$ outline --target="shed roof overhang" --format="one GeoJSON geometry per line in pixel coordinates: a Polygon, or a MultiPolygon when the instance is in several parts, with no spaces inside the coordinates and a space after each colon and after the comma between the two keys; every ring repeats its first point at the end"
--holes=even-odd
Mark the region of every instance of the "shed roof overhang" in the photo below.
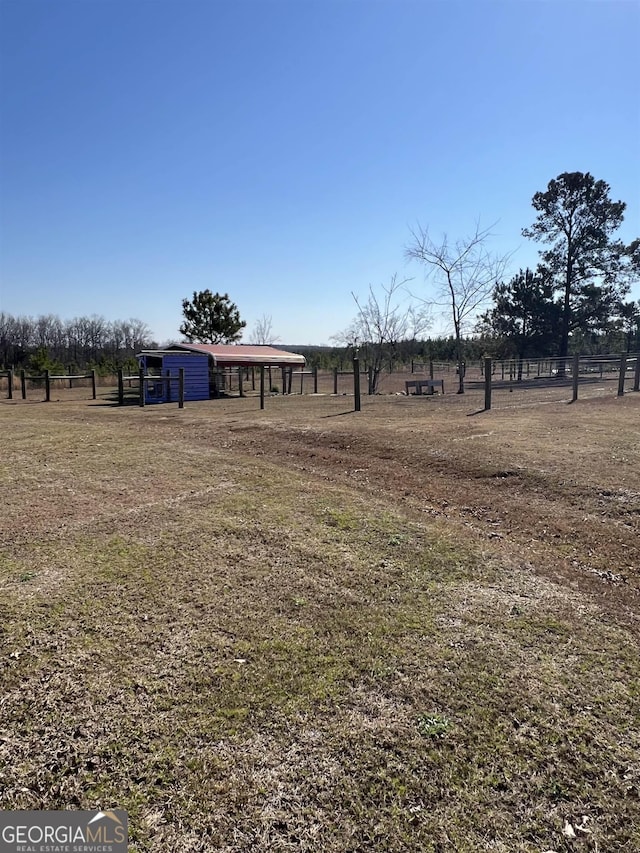
{"type": "MultiPolygon", "coordinates": [[[[180,350],[168,348],[162,349],[154,349],[142,350],[134,357],[139,358],[145,356],[160,356],[171,355],[175,356],[180,350]]],[[[199,355],[203,355],[203,353],[189,352],[182,353],[186,356],[193,355],[195,356],[199,355]]]]}
{"type": "Polygon", "coordinates": [[[169,349],[173,351],[179,350],[197,353],[207,353],[216,367],[251,366],[268,366],[285,367],[296,366],[305,367],[305,357],[299,354],[293,353],[267,345],[195,344],[174,344],[169,349]]]}

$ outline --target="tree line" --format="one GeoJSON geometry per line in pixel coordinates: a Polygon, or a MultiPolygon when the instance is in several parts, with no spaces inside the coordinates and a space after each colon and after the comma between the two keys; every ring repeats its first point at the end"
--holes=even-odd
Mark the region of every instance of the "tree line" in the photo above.
{"type": "MultiPolygon", "coordinates": [[[[412,362],[426,364],[430,361],[439,362],[455,362],[457,358],[457,345],[454,335],[414,339],[408,338],[378,348],[365,344],[359,345],[354,349],[353,345],[346,343],[334,346],[294,345],[284,345],[285,349],[292,349],[305,356],[308,369],[332,370],[336,368],[341,371],[351,370],[353,357],[356,348],[358,353],[362,370],[368,372],[371,367],[380,379],[384,374],[400,368],[409,368],[412,362]]],[[[492,341],[479,336],[464,338],[465,356],[469,362],[480,360],[488,353],[492,341]]]]}
{"type": "Polygon", "coordinates": [[[615,236],[623,221],[626,203],[611,199],[609,185],[585,172],[565,172],[549,182],[545,191],[535,193],[531,202],[537,215],[532,225],[522,230],[523,236],[541,245],[536,270],[526,269],[505,281],[511,255],[499,255],[490,251],[492,228],[481,229],[478,222],[470,235],[452,239],[446,234],[435,240],[427,227],[412,228],[405,252],[407,260],[419,263],[424,273],[425,285],[398,288],[396,278],[376,289],[370,286],[367,300],[353,296],[358,311],[351,325],[334,339],[361,351],[379,375],[381,364],[399,351],[405,330],[416,329],[412,318],[420,314],[422,330],[426,325],[424,311],[441,310],[452,326],[459,379],[459,394],[464,392],[464,361],[470,355],[471,342],[482,341],[486,354],[507,357],[558,357],[558,375],[563,376],[570,352],[604,352],[613,349],[640,350],[640,301],[628,300],[631,285],[640,279],[640,238],[627,245],[615,236]]]}
{"type": "MultiPolygon", "coordinates": [[[[492,227],[482,229],[478,223],[468,236],[435,239],[428,228],[419,224],[411,232],[404,256],[422,267],[425,281],[422,286],[393,275],[388,284],[370,286],[365,297],[351,292],[357,311],[350,325],[333,336],[335,350],[304,348],[311,364],[335,366],[357,351],[371,373],[374,392],[384,367],[422,355],[439,360],[444,352],[458,360],[459,392],[464,392],[464,361],[483,354],[506,358],[559,358],[558,374],[563,375],[570,352],[600,353],[615,350],[640,350],[640,300],[627,299],[632,284],[640,279],[640,238],[627,245],[615,235],[624,221],[625,202],[610,198],[610,185],[586,172],[564,172],[531,198],[536,220],[521,233],[540,246],[538,267],[521,270],[509,279],[504,276],[513,255],[491,252],[492,227]],[[425,348],[424,337],[435,311],[443,311],[454,333],[437,347],[432,340],[425,348]]],[[[206,290],[182,301],[185,320],[179,330],[188,340],[212,343],[239,341],[245,325],[230,297],[206,290]]],[[[252,343],[272,343],[271,318],[264,317],[252,335],[252,343]]]]}
{"type": "MultiPolygon", "coordinates": [[[[640,279],[640,238],[626,245],[615,236],[623,221],[626,203],[611,199],[609,184],[583,172],[565,172],[549,182],[545,191],[535,193],[531,201],[537,217],[521,234],[541,245],[537,268],[521,270],[509,279],[504,276],[512,256],[491,253],[492,228],[481,229],[479,223],[467,237],[433,239],[428,227],[412,228],[405,254],[409,261],[419,263],[425,275],[422,287],[393,275],[388,285],[371,286],[365,299],[352,292],[358,314],[348,327],[334,336],[335,348],[307,348],[312,366],[338,366],[357,351],[373,377],[374,392],[382,372],[399,361],[424,358],[459,361],[459,393],[464,392],[464,361],[486,354],[501,357],[557,357],[561,374],[570,352],[604,353],[614,350],[640,350],[640,301],[627,299],[632,284],[640,279]],[[424,339],[435,310],[445,311],[453,331],[451,338],[424,339]]],[[[153,345],[149,328],[142,320],[110,321],[96,315],[65,321],[56,316],[16,317],[0,312],[0,362],[4,367],[61,370],[66,366],[114,370],[132,360],[136,352],[153,345]]],[[[181,302],[184,320],[178,331],[187,341],[207,343],[239,342],[246,326],[229,295],[204,290],[181,302]]],[[[276,342],[270,317],[264,315],[250,336],[251,343],[267,344],[276,342]]]]}
{"type": "Polygon", "coordinates": [[[134,355],[142,349],[154,346],[150,329],[143,321],[136,319],[110,321],[98,315],[77,317],[70,320],[62,320],[56,315],[16,316],[0,311],[0,364],[5,368],[21,368],[36,372],[47,369],[55,373],[67,372],[68,368],[82,370],[92,367],[104,373],[116,371],[120,367],[135,365],[134,355]]]}
{"type": "Polygon", "coordinates": [[[537,215],[533,225],[522,230],[525,237],[543,244],[536,269],[522,269],[508,281],[496,283],[492,293],[493,306],[480,317],[479,330],[494,336],[517,356],[556,355],[562,360],[572,351],[589,351],[614,342],[629,351],[640,347],[640,302],[627,299],[631,284],[640,278],[640,238],[626,245],[614,235],[622,224],[626,203],[610,199],[610,185],[586,173],[562,173],[548,184],[547,191],[534,194],[532,203],[537,215]]]}

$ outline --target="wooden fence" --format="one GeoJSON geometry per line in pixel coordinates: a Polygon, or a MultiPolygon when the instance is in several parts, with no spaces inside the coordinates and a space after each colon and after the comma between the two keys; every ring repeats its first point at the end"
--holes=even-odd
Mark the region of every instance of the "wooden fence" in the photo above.
{"type": "MultiPolygon", "coordinates": [[[[492,359],[491,369],[493,376],[501,380],[520,381],[527,379],[534,379],[555,378],[562,375],[572,376],[575,356],[563,358],[520,359],[516,358],[497,360],[492,359]]],[[[596,375],[601,379],[605,378],[605,374],[618,373],[621,355],[579,355],[580,373],[596,375]]],[[[484,376],[484,360],[479,363],[480,374],[484,376]]],[[[627,358],[634,358],[635,354],[626,354],[627,358]]]]}
{"type": "MultiPolygon", "coordinates": [[[[46,370],[40,375],[27,375],[24,369],[19,372],[20,380],[20,391],[22,400],[27,400],[27,383],[44,383],[45,395],[45,402],[50,402],[51,396],[51,383],[54,381],[69,381],[69,388],[73,388],[73,381],[91,379],[92,399],[96,400],[96,371],[92,370],[85,374],[71,374],[55,375],[46,370]]],[[[13,399],[14,383],[15,372],[10,369],[6,371],[0,371],[0,376],[5,376],[7,379],[7,399],[13,399]]]]}
{"type": "MultiPolygon", "coordinates": [[[[583,356],[576,354],[570,358],[562,361],[561,367],[553,370],[552,376],[556,378],[570,380],[572,392],[571,403],[578,400],[581,376],[583,383],[605,378],[612,379],[617,377],[617,396],[621,397],[625,394],[626,384],[631,378],[633,392],[640,392],[640,353],[624,353],[617,356],[583,356]]],[[[485,358],[482,365],[482,374],[484,378],[485,410],[491,410],[492,392],[496,382],[494,378],[497,374],[492,358],[485,358]]],[[[515,367],[511,366],[505,376],[503,364],[499,375],[504,378],[497,387],[505,388],[505,383],[508,378],[509,390],[513,390],[514,385],[527,382],[522,360],[515,367]]]]}
{"type": "Polygon", "coordinates": [[[9,399],[13,399],[13,387],[14,375],[13,370],[9,369],[10,370],[0,371],[0,377],[6,377],[8,386],[7,397],[9,399]]]}
{"type": "MultiPolygon", "coordinates": [[[[614,355],[580,355],[562,359],[515,359],[471,361],[465,365],[467,391],[485,392],[485,409],[491,409],[491,396],[506,390],[525,392],[536,389],[557,389],[566,399],[577,400],[579,394],[592,393],[587,390],[601,384],[596,393],[602,393],[605,385],[620,396],[630,391],[640,392],[640,352],[614,355]]],[[[350,395],[355,393],[355,378],[352,370],[329,369],[263,368],[244,367],[227,369],[222,390],[243,396],[250,391],[257,391],[260,380],[261,402],[264,406],[264,395],[279,391],[283,394],[317,394],[350,395]]],[[[53,374],[47,371],[34,375],[9,369],[0,372],[0,380],[7,380],[6,396],[10,401],[19,395],[25,400],[43,388],[45,401],[50,401],[55,382],[65,387],[73,388],[76,381],[90,381],[92,399],[96,400],[96,372],[92,371],[82,374],[53,374]]],[[[456,363],[425,361],[408,363],[400,370],[386,379],[392,389],[388,393],[406,393],[406,379],[443,379],[457,371],[456,363]]],[[[135,402],[145,406],[150,398],[142,399],[142,388],[146,382],[168,382],[169,393],[164,396],[172,402],[178,402],[181,395],[179,376],[142,375],[138,372],[127,375],[120,369],[117,377],[119,405],[125,403],[125,384],[129,383],[135,402]]],[[[371,370],[362,369],[358,363],[358,385],[371,394],[371,370]]],[[[185,391],[183,378],[182,401],[183,406],[185,391]]]]}

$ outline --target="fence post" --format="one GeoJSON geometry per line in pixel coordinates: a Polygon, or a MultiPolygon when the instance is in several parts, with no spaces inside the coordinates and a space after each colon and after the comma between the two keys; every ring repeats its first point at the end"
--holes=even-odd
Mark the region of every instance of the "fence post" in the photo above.
{"type": "Polygon", "coordinates": [[[485,398],[485,403],[484,405],[485,411],[489,411],[491,408],[492,376],[492,359],[488,357],[484,359],[485,398]]]}
{"type": "Polygon", "coordinates": [[[243,380],[243,368],[239,366],[238,371],[238,379],[239,395],[241,398],[244,397],[243,380]]]}
{"type": "Polygon", "coordinates": [[[313,393],[316,394],[318,393],[318,368],[316,365],[313,370],[313,389],[314,387],[313,393]]]}
{"type": "Polygon", "coordinates": [[[91,372],[92,390],[92,397],[95,401],[96,397],[96,370],[92,368],[91,372]]]}
{"type": "Polygon", "coordinates": [[[140,367],[139,372],[139,407],[145,407],[145,390],[144,369],[140,367]]]}
{"type": "Polygon", "coordinates": [[[117,373],[118,379],[118,405],[122,406],[124,403],[124,390],[123,369],[119,368],[117,373]]]}
{"type": "Polygon", "coordinates": [[[21,369],[20,373],[21,383],[21,396],[23,400],[26,400],[26,377],[25,370],[21,369]]]}
{"type": "Polygon", "coordinates": [[[9,369],[7,372],[8,388],[8,399],[13,399],[13,370],[9,369]]]}
{"type": "Polygon", "coordinates": [[[178,405],[180,409],[184,408],[184,385],[185,369],[181,367],[178,372],[178,405]]]}
{"type": "Polygon", "coordinates": [[[50,374],[49,370],[44,370],[45,388],[45,401],[50,403],[50,374]]]}
{"type": "Polygon", "coordinates": [[[626,371],[626,354],[622,353],[620,359],[620,368],[617,397],[620,397],[624,395],[624,387],[626,371]]]}
{"type": "Polygon", "coordinates": [[[303,395],[304,393],[304,366],[302,366],[300,374],[301,378],[300,389],[300,394],[303,395]]]}
{"type": "Polygon", "coordinates": [[[354,355],[353,362],[354,388],[355,411],[361,411],[360,381],[360,375],[359,358],[354,355]]]}
{"type": "Polygon", "coordinates": [[[166,372],[167,381],[163,383],[163,390],[166,385],[166,392],[163,391],[163,396],[166,397],[166,402],[169,403],[171,402],[171,380],[170,382],[171,373],[170,369],[167,369],[166,372]]]}
{"type": "Polygon", "coordinates": [[[255,367],[251,366],[251,373],[252,391],[255,391],[255,367]]]}
{"type": "Polygon", "coordinates": [[[575,353],[573,358],[572,375],[573,384],[572,385],[572,402],[577,401],[578,397],[579,373],[579,353],[575,353]]]}
{"type": "MultiPolygon", "coordinates": [[[[73,385],[72,384],[72,378],[70,375],[69,382],[69,389],[72,389],[73,385]]],[[[72,374],[73,369],[72,366],[69,366],[68,369],[68,373],[71,374],[72,374]]]]}
{"type": "Polygon", "coordinates": [[[636,352],[636,356],[633,387],[633,391],[640,391],[640,352],[636,352]]]}
{"type": "Polygon", "coordinates": [[[374,368],[370,365],[367,372],[368,388],[368,394],[370,395],[374,394],[374,368]]]}
{"type": "Polygon", "coordinates": [[[263,410],[265,406],[265,369],[264,365],[260,365],[260,409],[263,410]]]}

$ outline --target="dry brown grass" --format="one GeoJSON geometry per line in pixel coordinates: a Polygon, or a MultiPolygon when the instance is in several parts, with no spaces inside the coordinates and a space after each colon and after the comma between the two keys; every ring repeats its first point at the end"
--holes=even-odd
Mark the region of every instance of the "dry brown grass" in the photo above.
{"type": "Polygon", "coordinates": [[[477,415],[474,397],[364,399],[362,414],[348,413],[349,398],[270,398],[263,413],[252,398],[171,407],[117,408],[83,402],[3,405],[0,410],[6,440],[0,473],[5,500],[1,584],[0,808],[124,807],[130,812],[131,851],[234,851],[618,851],[640,849],[640,666],[638,662],[640,557],[640,395],[586,400],[570,407],[540,394],[538,406],[505,397],[497,410],[477,415]],[[577,838],[562,834],[568,821],[577,838]]]}

